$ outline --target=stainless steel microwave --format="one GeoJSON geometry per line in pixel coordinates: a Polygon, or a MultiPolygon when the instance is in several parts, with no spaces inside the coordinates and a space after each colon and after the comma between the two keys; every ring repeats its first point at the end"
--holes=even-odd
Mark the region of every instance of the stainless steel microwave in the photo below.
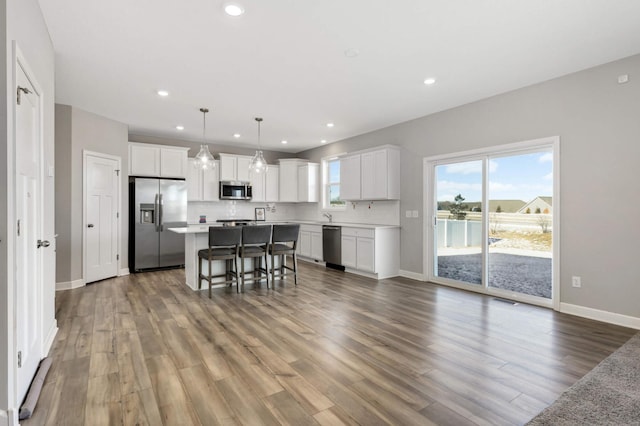
{"type": "Polygon", "coordinates": [[[236,181],[221,181],[220,183],[219,198],[222,200],[250,200],[252,197],[252,187],[250,182],[236,181]]]}

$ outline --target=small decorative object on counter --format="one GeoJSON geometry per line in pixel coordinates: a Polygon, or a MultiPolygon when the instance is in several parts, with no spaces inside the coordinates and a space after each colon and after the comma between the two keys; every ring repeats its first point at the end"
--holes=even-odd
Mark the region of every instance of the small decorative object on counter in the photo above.
{"type": "Polygon", "coordinates": [[[265,221],[265,208],[263,207],[259,207],[261,208],[255,208],[255,220],[258,221],[265,221]]]}
{"type": "Polygon", "coordinates": [[[199,223],[206,223],[207,219],[206,221],[206,215],[200,215],[199,218],[199,223]]]}

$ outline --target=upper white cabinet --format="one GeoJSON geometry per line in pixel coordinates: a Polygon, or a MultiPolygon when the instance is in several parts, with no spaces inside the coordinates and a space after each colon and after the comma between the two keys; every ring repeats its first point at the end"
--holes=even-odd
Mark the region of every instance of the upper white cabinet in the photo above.
{"type": "Polygon", "coordinates": [[[340,159],[341,185],[341,198],[347,200],[391,200],[400,198],[400,150],[396,147],[388,146],[349,155],[340,159]]]}
{"type": "Polygon", "coordinates": [[[357,200],[361,199],[361,156],[358,154],[340,158],[340,198],[344,200],[357,200]]]}
{"type": "Polygon", "coordinates": [[[245,182],[250,181],[249,170],[249,165],[252,157],[237,155],[220,153],[220,181],[243,181],[245,182]]]}
{"type": "Polygon", "coordinates": [[[167,146],[137,143],[129,143],[129,175],[134,176],[170,177],[177,178],[187,178],[188,166],[187,153],[189,148],[167,146]]]}
{"type": "Polygon", "coordinates": [[[306,160],[298,159],[279,159],[280,166],[279,187],[279,202],[317,202],[319,198],[319,164],[315,163],[310,163],[306,160]]]}
{"type": "Polygon", "coordinates": [[[279,182],[279,167],[277,166],[269,165],[266,173],[256,174],[255,173],[251,174],[252,196],[252,202],[278,202],[279,182]]]}
{"type": "Polygon", "coordinates": [[[215,160],[215,168],[204,170],[194,167],[195,159],[193,158],[188,158],[187,185],[187,193],[188,201],[219,201],[219,161],[215,160]]]}

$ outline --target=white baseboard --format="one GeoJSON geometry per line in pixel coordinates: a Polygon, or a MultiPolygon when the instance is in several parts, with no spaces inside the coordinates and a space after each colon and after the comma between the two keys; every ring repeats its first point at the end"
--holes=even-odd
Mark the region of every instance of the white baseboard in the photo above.
{"type": "Polygon", "coordinates": [[[121,269],[118,276],[125,276],[130,274],[129,268],[125,268],[121,269]]]}
{"type": "Polygon", "coordinates": [[[65,282],[60,282],[56,283],[56,291],[67,290],[78,288],[85,286],[85,283],[83,279],[73,280],[75,281],[65,282]]]}
{"type": "Polygon", "coordinates": [[[582,306],[564,303],[560,303],[560,312],[604,322],[618,325],[636,329],[640,329],[640,318],[606,311],[599,310],[582,306]]]}
{"type": "Polygon", "coordinates": [[[17,414],[17,410],[10,410],[6,411],[4,410],[0,410],[0,426],[18,426],[19,424],[18,416],[17,414]]]}
{"type": "Polygon", "coordinates": [[[423,274],[410,271],[402,270],[400,270],[399,273],[400,276],[403,277],[415,280],[422,281],[426,281],[426,280],[423,274]]]}

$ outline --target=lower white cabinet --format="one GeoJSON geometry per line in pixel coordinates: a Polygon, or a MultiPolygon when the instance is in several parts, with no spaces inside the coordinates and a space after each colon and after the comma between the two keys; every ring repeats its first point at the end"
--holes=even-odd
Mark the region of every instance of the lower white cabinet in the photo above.
{"type": "Polygon", "coordinates": [[[304,257],[319,261],[323,261],[322,231],[322,227],[317,225],[308,225],[304,224],[300,226],[300,231],[297,249],[298,253],[297,254],[304,257]]]}
{"type": "Polygon", "coordinates": [[[366,228],[342,227],[341,236],[342,265],[352,272],[361,272],[368,276],[372,275],[379,279],[392,277],[399,275],[399,256],[400,244],[398,227],[386,227],[366,228]]]}

